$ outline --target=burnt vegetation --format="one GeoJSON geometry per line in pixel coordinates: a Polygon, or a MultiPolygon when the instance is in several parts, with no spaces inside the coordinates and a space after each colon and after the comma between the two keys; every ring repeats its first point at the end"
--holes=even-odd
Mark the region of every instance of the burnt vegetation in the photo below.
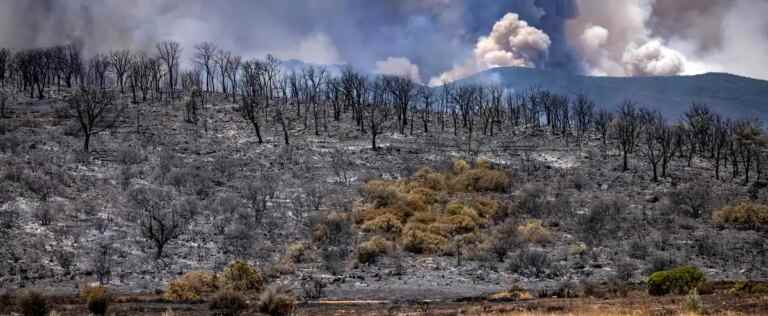
{"type": "MultiPolygon", "coordinates": [[[[248,309],[275,315],[290,315],[295,300],[320,298],[330,287],[341,295],[355,293],[353,278],[402,288],[407,286],[389,279],[430,280],[439,269],[455,280],[479,271],[511,288],[510,275],[534,288],[538,281],[592,280],[639,283],[652,273],[685,265],[706,268],[707,278],[766,278],[768,215],[765,169],[767,139],[761,121],[723,117],[703,104],[693,103],[683,117],[666,117],[628,98],[621,104],[595,104],[588,95],[561,96],[542,88],[447,84],[429,88],[402,76],[368,76],[349,67],[340,69],[318,66],[288,67],[276,58],[244,59],[209,42],[186,48],[167,40],[150,51],[121,50],[84,57],[78,44],[20,51],[0,50],[0,238],[0,288],[12,288],[93,281],[138,292],[164,288],[166,300],[182,301],[213,300],[212,309],[235,313],[248,309]],[[183,49],[192,49],[193,61],[181,61],[183,49]]],[[[489,289],[482,279],[461,293],[474,293],[489,289]]],[[[25,300],[43,299],[26,293],[25,300]]]]}

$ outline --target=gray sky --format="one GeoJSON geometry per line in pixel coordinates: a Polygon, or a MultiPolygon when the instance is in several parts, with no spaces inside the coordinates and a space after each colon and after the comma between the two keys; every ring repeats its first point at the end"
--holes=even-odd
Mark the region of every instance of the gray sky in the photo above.
{"type": "Polygon", "coordinates": [[[768,21],[763,17],[768,11],[768,0],[516,0],[504,1],[441,0],[288,0],[272,1],[226,0],[222,1],[190,0],[0,0],[0,45],[17,49],[58,44],[76,40],[84,42],[87,54],[122,48],[151,50],[156,41],[173,40],[181,42],[187,59],[192,55],[193,46],[202,41],[211,41],[246,58],[272,53],[284,59],[293,58],[321,64],[350,64],[363,70],[408,74],[426,81],[438,78],[454,79],[467,73],[495,66],[519,65],[598,75],[627,76],[686,74],[716,71],[768,79],[768,21]]]}

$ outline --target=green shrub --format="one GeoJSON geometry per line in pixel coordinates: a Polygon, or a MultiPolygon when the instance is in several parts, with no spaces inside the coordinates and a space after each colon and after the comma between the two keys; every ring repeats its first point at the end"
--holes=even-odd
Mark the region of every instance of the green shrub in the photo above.
{"type": "Polygon", "coordinates": [[[270,286],[260,295],[258,309],[259,312],[273,316],[289,316],[293,312],[296,299],[292,292],[287,287],[281,286],[270,286]]]}
{"type": "Polygon", "coordinates": [[[381,237],[375,236],[369,240],[359,245],[357,251],[357,256],[358,262],[366,264],[369,263],[373,263],[382,255],[386,254],[392,247],[392,243],[381,237]]]}
{"type": "Polygon", "coordinates": [[[650,295],[659,296],[670,294],[672,293],[682,295],[688,293],[702,284],[705,280],[705,276],[698,268],[691,266],[682,266],[674,269],[656,272],[651,275],[647,281],[648,289],[650,295]]]}
{"type": "Polygon", "coordinates": [[[257,292],[262,290],[264,283],[264,279],[260,271],[243,261],[238,260],[230,264],[224,271],[221,276],[224,287],[235,291],[255,291],[257,292]]]}
{"type": "Polygon", "coordinates": [[[246,300],[242,294],[238,292],[230,290],[222,290],[215,295],[212,299],[209,306],[210,309],[217,311],[216,315],[229,316],[235,316],[239,314],[248,307],[246,300]]]}
{"type": "Polygon", "coordinates": [[[167,290],[164,295],[164,298],[171,301],[183,301],[188,302],[201,300],[206,295],[211,294],[217,291],[219,287],[217,274],[206,272],[192,271],[194,272],[187,272],[180,277],[170,282],[167,290]]]}
{"type": "Polygon", "coordinates": [[[47,301],[45,297],[41,294],[37,292],[30,290],[20,292],[17,298],[17,304],[23,316],[47,316],[49,312],[49,306],[47,301]]]}
{"type": "Polygon", "coordinates": [[[741,282],[736,282],[732,288],[728,290],[728,293],[733,294],[737,294],[744,295],[742,294],[753,295],[768,295],[768,284],[764,283],[755,282],[747,281],[739,281],[741,282]]]}

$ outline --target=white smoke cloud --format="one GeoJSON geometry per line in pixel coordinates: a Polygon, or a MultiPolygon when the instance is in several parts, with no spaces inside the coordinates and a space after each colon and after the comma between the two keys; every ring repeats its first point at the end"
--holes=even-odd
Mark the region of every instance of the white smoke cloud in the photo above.
{"type": "Polygon", "coordinates": [[[685,72],[685,59],[679,52],[664,46],[657,40],[651,40],[642,45],[632,43],[628,46],[623,55],[622,61],[626,75],[633,76],[674,75],[685,72]]]}
{"type": "Polygon", "coordinates": [[[507,13],[502,19],[495,23],[490,34],[479,39],[474,49],[472,58],[466,62],[430,80],[430,85],[438,85],[464,78],[481,71],[496,67],[512,66],[529,67],[534,67],[536,63],[546,56],[551,42],[549,36],[540,30],[531,26],[525,21],[521,20],[516,13],[507,13]]]}
{"type": "Polygon", "coordinates": [[[655,0],[596,1],[592,0],[579,0],[580,15],[567,23],[569,40],[579,52],[589,73],[593,75],[628,76],[677,75],[685,72],[687,59],[680,51],[669,46],[664,39],[653,36],[650,27],[651,13],[655,0]]]}
{"type": "Polygon", "coordinates": [[[338,64],[343,63],[343,61],[338,50],[330,38],[325,33],[315,33],[309,35],[301,40],[296,47],[281,51],[276,52],[275,55],[280,58],[287,59],[298,59],[308,63],[323,64],[338,64]]]}
{"type": "Polygon", "coordinates": [[[701,44],[696,43],[698,38],[679,39],[672,44],[678,45],[683,49],[690,50],[688,57],[698,65],[696,69],[700,72],[707,71],[729,72],[756,78],[768,79],[768,52],[768,21],[764,16],[768,9],[768,1],[736,0],[723,14],[721,33],[721,41],[719,46],[705,51],[690,48],[701,44]]]}
{"type": "Polygon", "coordinates": [[[422,83],[420,74],[419,67],[411,62],[408,58],[402,57],[389,57],[382,61],[376,61],[375,66],[374,73],[386,75],[393,75],[408,78],[418,83],[422,83]]]}

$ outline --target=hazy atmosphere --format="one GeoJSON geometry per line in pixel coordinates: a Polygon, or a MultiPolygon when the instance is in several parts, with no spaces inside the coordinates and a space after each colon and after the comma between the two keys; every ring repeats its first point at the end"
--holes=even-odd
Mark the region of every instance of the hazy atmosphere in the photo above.
{"type": "Polygon", "coordinates": [[[0,0],[0,316],[226,316],[249,315],[286,316],[643,316],[768,315],[768,1],[764,0],[107,0],[0,0]]]}
{"type": "MultiPolygon", "coordinates": [[[[118,48],[147,49],[158,41],[172,39],[188,48],[201,41],[216,41],[218,45],[245,57],[262,57],[269,52],[283,59],[296,59],[319,64],[348,64],[367,70],[385,72],[409,72],[426,82],[457,79],[487,68],[501,66],[521,66],[554,69],[586,74],[618,76],[697,74],[707,72],[726,72],[768,80],[768,55],[759,53],[768,50],[768,22],[762,16],[768,9],[768,2],[757,0],[628,0],[624,1],[568,0],[459,1],[437,0],[351,1],[347,0],[317,1],[313,0],[263,1],[231,0],[224,3],[201,0],[145,0],[131,1],[109,0],[34,1],[4,0],[0,4],[0,46],[17,48],[47,46],[77,41],[83,42],[85,54],[118,48]]],[[[186,50],[184,56],[192,56],[192,50],[186,50]]]]}

